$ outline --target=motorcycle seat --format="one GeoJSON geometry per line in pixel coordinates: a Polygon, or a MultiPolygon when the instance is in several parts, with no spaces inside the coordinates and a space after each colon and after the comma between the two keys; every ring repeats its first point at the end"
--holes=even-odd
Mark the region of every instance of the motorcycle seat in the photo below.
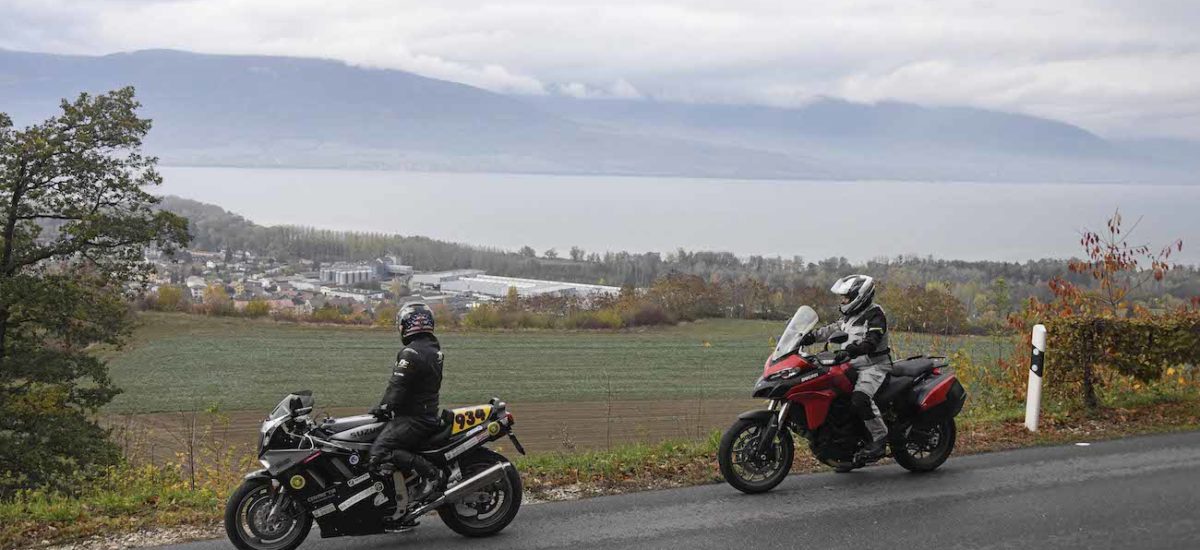
{"type": "Polygon", "coordinates": [[[454,413],[449,410],[443,409],[440,414],[436,431],[428,437],[422,446],[422,450],[431,450],[440,448],[448,443],[451,438],[451,434],[454,421],[454,413]]]}
{"type": "Polygon", "coordinates": [[[321,428],[332,434],[338,433],[362,426],[375,423],[380,421],[375,416],[367,414],[368,415],[360,415],[337,418],[330,418],[326,420],[321,424],[321,428]]]}
{"type": "Polygon", "coordinates": [[[923,356],[916,357],[894,362],[891,368],[891,373],[898,376],[913,377],[917,377],[932,370],[936,364],[931,358],[923,356]]]}
{"type": "Polygon", "coordinates": [[[912,377],[904,376],[899,376],[893,373],[887,376],[882,384],[875,394],[874,398],[877,404],[882,406],[892,402],[902,394],[912,388],[914,380],[912,377]]]}

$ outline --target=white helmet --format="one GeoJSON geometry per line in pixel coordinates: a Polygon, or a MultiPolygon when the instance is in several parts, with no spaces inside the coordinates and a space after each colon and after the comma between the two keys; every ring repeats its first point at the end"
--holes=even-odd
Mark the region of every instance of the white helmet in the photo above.
{"type": "Polygon", "coordinates": [[[844,297],[847,301],[839,306],[839,311],[844,315],[848,316],[857,314],[863,311],[872,304],[875,293],[875,287],[873,278],[865,275],[856,274],[844,277],[835,282],[830,290],[835,294],[844,297]]]}

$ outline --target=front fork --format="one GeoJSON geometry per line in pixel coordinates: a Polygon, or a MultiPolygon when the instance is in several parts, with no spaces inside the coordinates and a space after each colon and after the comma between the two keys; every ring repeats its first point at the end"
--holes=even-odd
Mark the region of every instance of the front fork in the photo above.
{"type": "Polygon", "coordinates": [[[755,456],[762,456],[766,451],[778,432],[781,428],[786,429],[787,423],[787,416],[790,410],[791,401],[773,401],[767,410],[777,412],[769,418],[763,437],[759,440],[755,450],[755,456]]]}

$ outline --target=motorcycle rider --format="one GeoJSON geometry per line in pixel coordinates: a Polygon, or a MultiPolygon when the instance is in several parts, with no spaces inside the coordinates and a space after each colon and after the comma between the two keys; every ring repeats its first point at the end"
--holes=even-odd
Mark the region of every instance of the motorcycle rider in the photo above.
{"type": "Polygon", "coordinates": [[[800,345],[809,345],[815,342],[824,342],[837,332],[845,332],[849,337],[841,349],[850,359],[850,364],[857,372],[857,378],[851,398],[851,402],[856,413],[863,421],[872,439],[860,452],[856,459],[865,462],[872,462],[884,457],[888,429],[873,398],[890,370],[891,363],[886,314],[881,306],[874,304],[875,286],[873,277],[855,274],[841,278],[831,287],[831,291],[841,297],[840,311],[843,315],[838,321],[806,334],[800,341],[800,345]]]}
{"type": "Polygon", "coordinates": [[[425,482],[411,500],[417,501],[433,493],[440,478],[439,470],[429,461],[413,452],[436,431],[439,421],[439,394],[443,373],[443,357],[438,340],[434,334],[434,316],[429,307],[422,302],[411,302],[404,305],[397,314],[396,323],[404,348],[398,352],[390,380],[379,405],[370,410],[370,414],[388,422],[370,448],[371,466],[382,475],[389,476],[398,468],[415,470],[425,482]]]}

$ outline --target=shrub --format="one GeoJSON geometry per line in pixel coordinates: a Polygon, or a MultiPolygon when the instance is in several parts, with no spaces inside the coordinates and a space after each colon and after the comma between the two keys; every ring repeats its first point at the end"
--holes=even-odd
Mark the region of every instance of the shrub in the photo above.
{"type": "Polygon", "coordinates": [[[333,307],[326,305],[314,311],[309,317],[311,322],[328,323],[345,323],[347,320],[338,308],[333,307]]]}
{"type": "Polygon", "coordinates": [[[619,313],[612,309],[604,309],[596,311],[581,311],[570,314],[564,322],[565,328],[576,329],[618,329],[622,327],[624,323],[619,313]]]}
{"type": "Polygon", "coordinates": [[[496,307],[486,304],[482,304],[468,312],[463,318],[463,325],[469,328],[481,328],[485,329],[498,328],[502,327],[502,321],[499,312],[496,307]]]}
{"type": "Polygon", "coordinates": [[[243,314],[248,317],[254,318],[263,317],[270,313],[270,306],[266,301],[259,298],[255,298],[249,302],[243,310],[243,314]]]}
{"type": "Polygon", "coordinates": [[[630,326],[649,326],[674,324],[675,321],[668,312],[656,305],[650,304],[642,304],[625,318],[625,323],[630,326]]]}
{"type": "Polygon", "coordinates": [[[184,311],[188,308],[188,304],[184,298],[184,292],[180,287],[163,285],[159,287],[154,297],[153,308],[159,311],[184,311]]]}
{"type": "Polygon", "coordinates": [[[1048,340],[1045,373],[1047,384],[1067,400],[1081,399],[1089,407],[1099,406],[1097,388],[1114,375],[1146,383],[1161,378],[1167,369],[1185,365],[1193,368],[1200,363],[1200,311],[1179,311],[1170,314],[1129,318],[1070,316],[1055,319],[1047,322],[1048,340]]]}

